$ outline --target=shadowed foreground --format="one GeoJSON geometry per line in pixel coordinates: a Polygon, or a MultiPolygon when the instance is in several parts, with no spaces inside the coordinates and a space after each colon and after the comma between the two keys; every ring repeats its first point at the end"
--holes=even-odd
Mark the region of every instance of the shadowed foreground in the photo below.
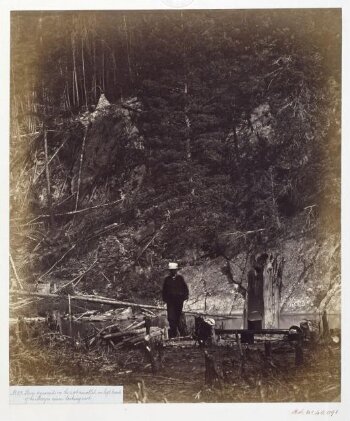
{"type": "Polygon", "coordinates": [[[209,355],[213,355],[219,376],[219,384],[211,387],[205,384],[205,364],[204,351],[191,340],[169,344],[165,347],[162,366],[153,375],[147,354],[140,348],[114,350],[112,347],[101,347],[88,350],[60,335],[53,335],[49,333],[22,341],[12,338],[10,358],[10,385],[124,385],[124,402],[137,402],[136,392],[138,391],[138,400],[145,402],[315,402],[340,401],[340,345],[321,344],[304,346],[304,364],[296,366],[294,349],[290,343],[280,340],[272,341],[272,356],[268,359],[264,353],[264,342],[259,342],[248,346],[243,344],[244,362],[243,367],[239,351],[235,343],[227,341],[220,341],[224,345],[207,348],[209,355]],[[141,394],[139,388],[143,379],[144,389],[141,394]]]}

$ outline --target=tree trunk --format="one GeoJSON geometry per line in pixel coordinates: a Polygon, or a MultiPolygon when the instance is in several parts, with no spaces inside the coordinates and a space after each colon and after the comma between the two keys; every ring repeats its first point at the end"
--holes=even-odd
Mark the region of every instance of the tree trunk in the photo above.
{"type": "Polygon", "coordinates": [[[73,66],[73,92],[74,92],[73,96],[73,100],[74,104],[79,106],[79,91],[78,86],[77,71],[76,64],[75,45],[75,35],[73,32],[72,37],[72,46],[73,66]]]}
{"type": "Polygon", "coordinates": [[[282,256],[270,254],[267,259],[263,272],[264,286],[263,293],[264,297],[264,309],[263,328],[279,328],[280,297],[281,296],[282,278],[284,260],[282,256]]]}
{"type": "Polygon", "coordinates": [[[271,189],[272,203],[272,213],[276,222],[278,228],[282,227],[281,226],[281,223],[279,217],[279,213],[276,196],[275,191],[275,185],[273,172],[273,168],[270,168],[269,172],[270,172],[271,189]]]}
{"type": "Polygon", "coordinates": [[[93,76],[93,86],[92,86],[94,94],[94,100],[96,103],[97,99],[97,74],[96,55],[96,42],[94,37],[93,42],[93,67],[94,71],[93,76]]]}
{"type": "Polygon", "coordinates": [[[86,139],[88,130],[88,126],[86,126],[83,140],[80,158],[79,172],[78,175],[78,182],[76,196],[75,211],[77,211],[79,202],[80,189],[81,183],[81,179],[83,160],[85,148],[86,139]]]}
{"type": "Polygon", "coordinates": [[[45,127],[44,129],[44,140],[45,160],[45,169],[46,173],[47,189],[47,204],[49,212],[50,218],[50,222],[51,226],[52,226],[54,222],[52,208],[51,186],[50,181],[50,176],[48,162],[48,153],[47,136],[47,132],[45,127]]]}
{"type": "Polygon", "coordinates": [[[81,54],[82,62],[83,80],[83,84],[84,90],[85,100],[86,110],[88,106],[87,92],[86,83],[85,65],[84,52],[84,42],[83,37],[82,35],[81,42],[81,54]]]}
{"type": "Polygon", "coordinates": [[[238,141],[238,137],[237,133],[236,126],[237,125],[233,124],[233,129],[232,127],[234,143],[235,157],[235,162],[236,170],[238,169],[239,165],[239,156],[238,141]]]}
{"type": "Polygon", "coordinates": [[[105,92],[105,56],[103,44],[101,45],[102,51],[102,67],[101,84],[103,92],[105,92]]]}
{"type": "Polygon", "coordinates": [[[123,18],[125,35],[126,40],[127,56],[128,65],[129,75],[130,81],[132,85],[133,83],[133,79],[131,63],[130,51],[129,38],[127,22],[126,16],[124,14],[123,18]]]}

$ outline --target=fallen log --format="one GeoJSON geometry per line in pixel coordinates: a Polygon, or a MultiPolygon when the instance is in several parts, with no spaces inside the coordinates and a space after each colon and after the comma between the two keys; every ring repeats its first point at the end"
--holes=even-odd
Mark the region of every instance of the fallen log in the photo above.
{"type": "Polygon", "coordinates": [[[135,346],[148,341],[148,340],[157,336],[161,336],[162,334],[162,329],[160,328],[155,328],[148,336],[144,331],[144,333],[136,335],[135,336],[130,338],[126,338],[122,343],[123,344],[135,345],[135,346]]]}
{"type": "Polygon", "coordinates": [[[145,333],[138,331],[133,330],[129,331],[126,331],[113,333],[102,335],[102,339],[112,339],[129,336],[135,336],[140,334],[141,333],[145,333]]]}
{"type": "Polygon", "coordinates": [[[188,335],[186,336],[182,336],[170,338],[164,340],[164,342],[176,342],[184,340],[194,340],[192,335],[188,335]]]}
{"type": "Polygon", "coordinates": [[[44,317],[23,317],[21,318],[10,318],[9,321],[10,324],[18,323],[19,321],[28,323],[39,322],[46,322],[47,319],[44,317]]]}
{"type": "Polygon", "coordinates": [[[133,330],[143,327],[145,325],[145,321],[142,321],[134,325],[130,325],[125,328],[124,331],[129,331],[132,327],[132,331],[133,330]]]}
{"type": "MultiPolygon", "coordinates": [[[[86,302],[91,302],[109,305],[119,307],[132,307],[142,309],[148,309],[162,311],[162,312],[166,311],[166,307],[158,306],[154,305],[134,303],[130,302],[126,302],[118,300],[100,296],[82,295],[71,295],[71,300],[78,300],[86,302]]],[[[34,292],[18,290],[11,290],[11,293],[24,296],[30,296],[44,298],[63,299],[67,299],[66,295],[49,294],[34,292]]],[[[183,311],[184,314],[191,315],[198,315],[205,316],[218,317],[226,319],[232,319],[242,317],[238,314],[220,314],[208,313],[201,311],[189,311],[183,311]]],[[[235,333],[236,331],[240,331],[240,329],[230,330],[225,330],[215,329],[215,333],[219,334],[222,333],[235,333]]],[[[258,333],[270,333],[268,328],[258,333]]],[[[279,330],[283,333],[287,333],[289,330],[279,330]]],[[[273,331],[276,333],[274,329],[269,330],[273,331]]]]}
{"type": "MultiPolygon", "coordinates": [[[[114,306],[142,308],[147,308],[151,309],[164,310],[165,308],[163,307],[145,304],[132,303],[111,299],[100,297],[98,298],[90,296],[78,295],[70,295],[71,300],[90,302],[92,302],[111,305],[114,306]]],[[[12,290],[13,293],[19,295],[31,296],[44,298],[61,299],[67,299],[66,295],[49,294],[34,292],[16,290],[12,290]]]]}
{"type": "Polygon", "coordinates": [[[254,330],[250,329],[215,329],[215,333],[218,334],[229,334],[227,335],[236,334],[260,334],[264,335],[268,334],[272,334],[285,335],[289,333],[289,329],[274,329],[270,328],[272,329],[258,329],[254,330]]]}
{"type": "Polygon", "coordinates": [[[153,312],[149,310],[145,309],[141,309],[141,310],[146,316],[155,317],[156,317],[156,314],[153,312]]]}
{"type": "Polygon", "coordinates": [[[118,329],[119,332],[120,330],[120,329],[118,324],[114,324],[106,326],[104,328],[100,329],[96,335],[96,337],[102,336],[100,335],[107,330],[112,329],[118,329]]]}
{"type": "MultiPolygon", "coordinates": [[[[123,329],[124,331],[129,330],[132,328],[134,329],[140,326],[138,326],[138,322],[139,321],[135,320],[125,328],[123,329]]],[[[142,323],[144,322],[139,322],[142,323]]]]}
{"type": "MultiPolygon", "coordinates": [[[[122,338],[127,337],[126,341],[128,341],[131,336],[131,340],[136,339],[143,339],[146,337],[147,333],[145,328],[138,328],[140,329],[126,330],[118,332],[109,333],[104,335],[99,336],[103,339],[109,339],[122,338]]],[[[147,335],[151,337],[153,336],[161,333],[163,329],[156,327],[152,327],[152,331],[147,335]]]]}

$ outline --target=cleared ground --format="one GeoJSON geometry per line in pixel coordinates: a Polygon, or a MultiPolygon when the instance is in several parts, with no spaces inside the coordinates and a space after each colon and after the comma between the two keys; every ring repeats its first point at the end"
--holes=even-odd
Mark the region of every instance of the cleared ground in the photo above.
{"type": "Polygon", "coordinates": [[[115,350],[111,347],[99,345],[93,349],[87,349],[77,342],[48,331],[43,333],[38,331],[31,337],[20,340],[12,334],[10,344],[10,385],[124,385],[124,402],[135,402],[139,382],[144,381],[147,402],[319,402],[340,400],[340,346],[322,343],[304,346],[304,363],[296,367],[293,344],[278,339],[272,342],[272,358],[265,358],[263,342],[243,346],[244,364],[233,338],[219,342],[220,345],[206,348],[207,352],[214,357],[220,377],[221,388],[205,386],[205,365],[204,350],[191,340],[185,342],[168,344],[165,348],[162,366],[153,374],[148,357],[143,348],[121,349],[115,350]]]}

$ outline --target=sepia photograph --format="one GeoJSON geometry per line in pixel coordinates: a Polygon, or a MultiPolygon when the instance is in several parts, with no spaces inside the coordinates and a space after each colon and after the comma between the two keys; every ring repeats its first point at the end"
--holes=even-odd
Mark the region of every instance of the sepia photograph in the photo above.
{"type": "Polygon", "coordinates": [[[295,9],[165,10],[15,10],[10,13],[9,268],[9,383],[11,387],[44,387],[121,386],[123,403],[341,403],[341,102],[342,80],[342,8],[295,9]]]}

